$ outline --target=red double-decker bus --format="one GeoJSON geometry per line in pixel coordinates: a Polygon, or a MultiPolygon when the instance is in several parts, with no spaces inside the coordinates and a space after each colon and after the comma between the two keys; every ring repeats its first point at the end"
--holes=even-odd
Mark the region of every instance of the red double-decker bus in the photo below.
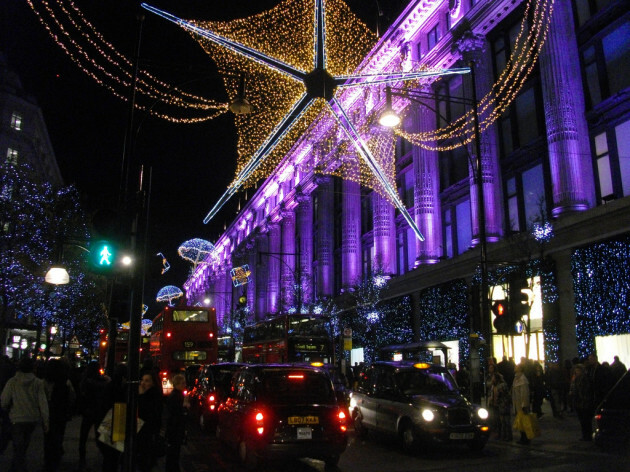
{"type": "Polygon", "coordinates": [[[185,371],[189,367],[216,362],[218,357],[216,312],[215,308],[178,306],[174,307],[168,306],[153,320],[150,338],[150,352],[155,366],[159,369],[164,393],[168,394],[172,388],[170,381],[173,373],[185,371]]]}
{"type": "Polygon", "coordinates": [[[311,363],[316,362],[327,364],[333,363],[333,346],[330,320],[327,316],[317,315],[293,314],[275,317],[244,328],[242,351],[242,361],[250,363],[301,362],[311,363]]]}
{"type": "MultiPolygon", "coordinates": [[[[129,337],[129,329],[118,329],[115,340],[114,353],[114,365],[126,362],[128,357],[129,337]]],[[[99,332],[99,364],[103,370],[107,366],[109,349],[108,330],[102,327],[99,332]]],[[[140,345],[140,359],[143,360],[144,358],[149,356],[149,336],[142,335],[140,345]]]]}

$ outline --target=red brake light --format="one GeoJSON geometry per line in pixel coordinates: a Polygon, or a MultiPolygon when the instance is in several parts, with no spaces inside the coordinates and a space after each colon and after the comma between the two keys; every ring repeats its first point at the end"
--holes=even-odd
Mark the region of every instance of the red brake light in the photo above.
{"type": "Polygon", "coordinates": [[[208,398],[209,403],[210,402],[214,402],[215,401],[215,397],[214,395],[210,395],[208,398]]]}
{"type": "Polygon", "coordinates": [[[302,380],[304,379],[304,375],[302,374],[289,374],[288,377],[290,379],[297,379],[302,380]]]}
{"type": "Polygon", "coordinates": [[[343,410],[339,410],[337,414],[337,419],[339,420],[340,426],[339,426],[341,431],[345,433],[347,431],[346,420],[346,415],[344,411],[343,410]]]}
{"type": "Polygon", "coordinates": [[[262,435],[264,432],[264,428],[263,423],[264,417],[263,413],[259,412],[257,412],[255,416],[256,424],[256,430],[259,435],[262,435]]]}
{"type": "Polygon", "coordinates": [[[167,332],[166,335],[167,338],[169,338],[173,335],[172,334],[171,332],[167,332]]]}
{"type": "Polygon", "coordinates": [[[162,377],[165,378],[168,376],[168,372],[166,371],[162,371],[161,374],[162,377]]]}
{"type": "Polygon", "coordinates": [[[186,390],[184,390],[183,393],[184,396],[187,396],[188,395],[188,391],[186,390]]]}
{"type": "Polygon", "coordinates": [[[210,338],[213,338],[214,337],[214,333],[212,332],[210,332],[209,335],[210,338]]]}

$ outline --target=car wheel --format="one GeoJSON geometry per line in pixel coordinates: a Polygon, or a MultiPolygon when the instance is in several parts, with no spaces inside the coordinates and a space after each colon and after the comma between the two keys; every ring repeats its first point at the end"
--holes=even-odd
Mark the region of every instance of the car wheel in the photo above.
{"type": "Polygon", "coordinates": [[[480,451],[485,447],[486,441],[486,440],[477,438],[479,439],[470,440],[468,443],[469,448],[474,451],[480,451]]]}
{"type": "Polygon", "coordinates": [[[338,464],[340,459],[340,455],[336,455],[330,456],[325,458],[324,460],[326,468],[327,469],[332,469],[336,468],[338,464]]]}
{"type": "Polygon", "coordinates": [[[413,426],[411,422],[407,421],[402,425],[400,432],[401,444],[404,451],[409,453],[413,451],[416,443],[416,438],[413,426]]]}
{"type": "Polygon", "coordinates": [[[249,445],[246,440],[241,440],[238,447],[239,458],[241,462],[247,470],[253,470],[257,468],[258,464],[258,460],[254,452],[249,445]]]}
{"type": "Polygon", "coordinates": [[[365,426],[363,422],[362,416],[360,412],[357,412],[354,417],[354,428],[356,433],[359,438],[365,439],[368,435],[368,430],[365,426]]]}

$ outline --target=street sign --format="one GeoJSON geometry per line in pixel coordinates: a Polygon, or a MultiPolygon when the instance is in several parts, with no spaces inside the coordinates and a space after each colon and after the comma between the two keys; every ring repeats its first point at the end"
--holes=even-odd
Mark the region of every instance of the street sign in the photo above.
{"type": "Polygon", "coordinates": [[[74,335],[71,339],[68,345],[68,348],[71,349],[79,349],[80,347],[80,343],[76,335],[74,335]]]}

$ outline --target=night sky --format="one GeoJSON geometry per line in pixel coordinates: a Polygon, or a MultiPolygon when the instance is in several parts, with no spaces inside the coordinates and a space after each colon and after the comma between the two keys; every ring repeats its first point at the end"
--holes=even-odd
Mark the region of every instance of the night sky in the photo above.
{"type": "MultiPolygon", "coordinates": [[[[86,212],[92,212],[105,204],[113,207],[118,200],[124,137],[128,118],[128,105],[81,71],[49,36],[25,0],[2,0],[0,8],[0,50],[6,54],[10,65],[20,76],[24,89],[35,97],[43,112],[54,151],[65,182],[77,186],[84,200],[86,212]]],[[[164,275],[159,274],[159,258],[150,261],[144,298],[154,315],[160,308],[154,300],[157,290],[164,285],[183,286],[191,265],[177,255],[177,249],[184,240],[202,238],[214,242],[222,232],[224,223],[233,220],[238,200],[235,196],[207,226],[201,222],[233,177],[236,164],[236,133],[232,114],[226,113],[220,117],[200,124],[176,124],[136,114],[136,121],[142,121],[136,140],[136,157],[152,168],[153,177],[150,201],[150,226],[148,256],[161,251],[171,263],[171,270],[164,275]]],[[[140,56],[146,68],[165,81],[174,84],[186,83],[185,91],[222,101],[228,99],[214,65],[195,40],[177,26],[147,12],[144,24],[140,56]]],[[[73,0],[87,18],[107,40],[128,57],[132,57],[137,30],[136,14],[138,2],[115,0],[73,0]]],[[[149,0],[148,3],[186,19],[227,20],[244,17],[263,11],[277,4],[279,0],[149,0]]],[[[384,14],[380,18],[382,30],[406,2],[398,0],[345,0],[351,9],[375,32],[379,5],[384,14]]]]}

